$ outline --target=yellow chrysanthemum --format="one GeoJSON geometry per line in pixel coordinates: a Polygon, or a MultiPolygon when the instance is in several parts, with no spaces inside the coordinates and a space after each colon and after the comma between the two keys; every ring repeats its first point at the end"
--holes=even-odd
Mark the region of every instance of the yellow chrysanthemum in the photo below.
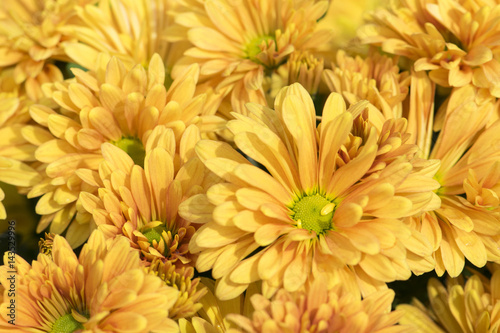
{"type": "Polygon", "coordinates": [[[493,275],[489,279],[483,275],[472,270],[469,277],[447,278],[446,287],[434,277],[429,280],[427,289],[430,306],[426,307],[415,298],[411,305],[401,304],[397,308],[405,314],[399,323],[415,328],[415,333],[467,333],[471,332],[482,333],[490,333],[497,332],[500,327],[500,316],[499,312],[500,304],[500,275],[499,266],[495,264],[491,266],[493,275]]]}
{"type": "Polygon", "coordinates": [[[21,0],[19,1],[3,1],[0,7],[0,68],[15,67],[13,74],[14,79],[17,84],[23,84],[30,99],[36,101],[43,97],[41,85],[47,82],[57,82],[63,80],[62,72],[52,63],[56,60],[69,61],[61,45],[72,38],[63,34],[59,28],[68,23],[75,16],[75,7],[94,2],[96,0],[67,0],[63,1],[51,0],[37,1],[21,0]]]}
{"type": "MultiPolygon", "coordinates": [[[[30,119],[28,110],[30,105],[34,103],[25,96],[18,97],[18,92],[10,87],[0,93],[0,136],[2,139],[0,142],[0,182],[6,183],[20,187],[24,191],[29,187],[33,186],[41,181],[41,176],[29,163],[36,160],[34,154],[37,147],[22,136],[22,131],[25,125],[30,119]]],[[[0,187],[0,219],[5,219],[7,215],[4,207],[1,203],[6,195],[0,187]]],[[[7,73],[13,71],[3,71],[0,75],[0,86],[3,86],[7,77],[7,73]]]]}
{"type": "Polygon", "coordinates": [[[392,301],[395,293],[391,290],[379,291],[361,300],[354,295],[347,292],[338,286],[329,291],[325,291],[324,285],[317,280],[308,291],[300,291],[293,293],[281,289],[270,300],[259,294],[253,295],[251,301],[255,310],[252,315],[247,317],[233,314],[228,315],[228,320],[232,321],[240,328],[228,330],[232,332],[264,333],[269,332],[310,332],[341,333],[361,332],[365,333],[386,332],[400,333],[405,332],[414,332],[411,327],[395,325],[404,313],[400,311],[390,311],[392,301]]]}
{"type": "Polygon", "coordinates": [[[45,128],[27,127],[22,133],[25,138],[38,146],[34,156],[41,163],[39,169],[43,175],[43,180],[28,192],[29,197],[41,196],[36,208],[37,213],[43,216],[36,231],[41,232],[51,223],[50,232],[59,234],[68,229],[65,236],[73,247],[81,244],[88,236],[91,229],[89,223],[91,216],[82,209],[77,211],[77,201],[80,192],[92,192],[97,189],[93,186],[82,182],[75,172],[79,169],[98,170],[99,163],[103,160],[102,144],[108,142],[126,151],[136,164],[143,165],[147,146],[154,147],[154,142],[148,143],[149,138],[155,127],[161,125],[172,129],[178,142],[186,127],[192,124],[200,126],[202,132],[213,128],[213,104],[206,103],[206,94],[194,95],[199,71],[196,65],[192,66],[167,89],[164,84],[165,78],[165,69],[162,59],[157,55],[152,57],[147,70],[140,64],[130,68],[117,59],[101,54],[98,59],[97,72],[85,72],[78,69],[74,69],[75,79],[45,87],[47,92],[59,106],[54,110],[42,105],[35,105],[30,108],[30,113],[33,119],[45,128]]]}
{"type": "Polygon", "coordinates": [[[362,42],[380,46],[386,52],[407,57],[415,62],[413,66],[416,71],[429,70],[431,79],[441,86],[450,87],[461,87],[471,83],[478,88],[486,88],[494,97],[500,97],[500,68],[499,47],[495,37],[499,32],[497,22],[500,17],[500,5],[497,1],[465,0],[438,1],[434,0],[402,0],[392,2],[392,6],[386,9],[379,9],[372,14],[370,23],[360,29],[358,34],[362,42]]]}
{"type": "Polygon", "coordinates": [[[347,56],[343,50],[338,50],[336,57],[336,62],[332,64],[333,68],[324,71],[323,77],[331,92],[339,92],[350,105],[354,104],[362,100],[367,100],[376,108],[370,107],[370,120],[380,128],[386,119],[397,118],[401,118],[403,114],[403,102],[408,95],[410,80],[409,72],[401,72],[397,64],[397,59],[393,59],[381,55],[376,52],[372,52],[364,59],[358,56],[354,58],[347,56]]]}
{"type": "Polygon", "coordinates": [[[195,62],[200,63],[202,80],[206,80],[219,89],[232,90],[231,103],[239,101],[266,102],[262,87],[264,77],[286,62],[292,51],[309,51],[313,52],[323,45],[331,36],[328,30],[316,30],[317,20],[324,15],[328,7],[328,1],[300,0],[274,0],[240,1],[216,0],[200,1],[193,0],[189,1],[180,1],[181,5],[176,11],[176,22],[187,30],[187,36],[169,36],[169,38],[188,39],[194,46],[186,51],[183,58],[175,65],[172,74],[175,79],[185,66],[195,62]]]}
{"type": "Polygon", "coordinates": [[[100,188],[98,196],[84,192],[80,194],[80,203],[93,217],[96,224],[104,233],[107,238],[113,238],[120,234],[128,238],[134,248],[138,249],[145,260],[152,262],[154,258],[172,262],[179,268],[190,264],[194,257],[188,251],[188,244],[196,229],[190,223],[178,215],[178,207],[181,202],[192,195],[204,192],[205,170],[199,158],[190,158],[194,153],[194,145],[200,138],[199,130],[193,125],[186,130],[177,146],[173,131],[158,125],[150,135],[145,148],[144,168],[138,165],[122,150],[107,142],[101,146],[105,161],[99,166],[99,171],[78,170],[77,174],[90,185],[100,188]],[[180,147],[180,152],[176,155],[176,146],[180,147]]]}
{"type": "Polygon", "coordinates": [[[341,95],[332,93],[324,106],[321,125],[316,129],[315,110],[310,96],[298,83],[282,90],[276,100],[275,111],[255,104],[248,104],[250,116],[234,114],[237,119],[229,122],[228,127],[234,135],[234,143],[245,154],[265,167],[268,173],[253,165],[226,143],[203,140],[196,147],[198,155],[208,168],[226,181],[209,188],[207,193],[194,196],[181,204],[180,215],[195,223],[203,223],[190,242],[190,251],[200,254],[195,267],[202,272],[211,269],[214,278],[218,279],[217,295],[222,299],[229,299],[243,292],[249,283],[262,279],[264,294],[268,296],[282,286],[289,291],[293,291],[321,276],[328,282],[328,288],[340,280],[354,292],[359,292],[358,284],[364,295],[385,286],[385,282],[409,278],[411,271],[406,259],[408,251],[424,260],[430,260],[431,246],[420,234],[405,227],[401,219],[427,210],[434,203],[435,195],[432,191],[440,185],[431,178],[438,166],[437,161],[425,161],[413,158],[418,148],[408,145],[404,119],[387,121],[378,138],[377,131],[367,120],[366,102],[356,104],[347,111],[341,95]]]}
{"type": "MultiPolygon", "coordinates": [[[[440,133],[434,146],[425,157],[441,160],[441,165],[435,176],[441,186],[436,192],[441,199],[441,206],[433,211],[409,218],[407,224],[423,233],[432,243],[436,265],[436,273],[440,276],[446,271],[454,278],[462,272],[466,258],[475,266],[482,267],[489,261],[500,261],[500,250],[498,246],[500,239],[500,222],[498,210],[498,199],[495,199],[499,180],[498,171],[500,160],[499,134],[500,120],[487,127],[496,105],[491,101],[477,105],[477,90],[470,85],[454,90],[447,103],[440,133]]],[[[427,131],[433,131],[431,126],[427,131]]]]}
{"type": "MultiPolygon", "coordinates": [[[[41,253],[31,266],[17,255],[15,259],[16,273],[12,273],[10,268],[6,265],[0,267],[0,282],[5,286],[10,286],[13,276],[16,286],[15,304],[16,310],[15,327],[25,332],[73,332],[77,330],[88,332],[106,331],[161,332],[178,332],[178,326],[169,316],[169,310],[178,298],[178,291],[165,285],[163,281],[156,276],[146,273],[136,251],[131,249],[127,240],[121,236],[108,243],[100,231],[95,231],[77,258],[66,240],[60,236],[55,236],[52,251],[52,259],[41,253]]],[[[6,287],[0,313],[0,319],[3,325],[14,326],[7,324],[10,319],[8,306],[13,298],[9,295],[6,287]]],[[[8,260],[6,254],[4,262],[8,260]]]]}
{"type": "Polygon", "coordinates": [[[160,55],[166,67],[167,71],[165,79],[168,84],[172,82],[169,74],[175,62],[181,57],[183,52],[187,47],[179,43],[172,44],[165,39],[166,31],[173,23],[171,12],[175,4],[172,0],[101,0],[95,5],[90,4],[84,7],[75,8],[79,20],[71,24],[67,24],[63,29],[67,35],[72,36],[76,42],[65,43],[65,50],[72,60],[84,67],[91,70],[95,70],[95,60],[100,52],[104,52],[110,55],[115,56],[128,65],[142,64],[146,67],[150,59],[156,52],[160,55]]]}

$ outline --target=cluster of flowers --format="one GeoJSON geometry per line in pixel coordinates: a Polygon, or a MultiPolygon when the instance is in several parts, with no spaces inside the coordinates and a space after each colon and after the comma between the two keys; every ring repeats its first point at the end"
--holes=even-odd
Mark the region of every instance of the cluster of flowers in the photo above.
{"type": "MultiPolygon", "coordinates": [[[[401,0],[393,2],[301,0],[19,0],[0,3],[0,181],[14,186],[28,198],[37,198],[36,213],[41,216],[36,232],[47,232],[37,259],[30,264],[18,255],[15,259],[17,315],[13,324],[7,306],[12,301],[7,289],[12,277],[8,265],[0,266],[0,329],[28,332],[495,332],[500,328],[500,115],[500,0],[401,0]],[[386,283],[433,271],[449,277],[445,287],[438,279],[429,280],[429,308],[417,301],[390,309],[395,294],[386,283]],[[491,275],[486,276],[472,268],[487,266],[491,275]],[[84,244],[78,256],[72,250],[84,244]]],[[[0,219],[8,216],[0,200],[0,219]]]]}

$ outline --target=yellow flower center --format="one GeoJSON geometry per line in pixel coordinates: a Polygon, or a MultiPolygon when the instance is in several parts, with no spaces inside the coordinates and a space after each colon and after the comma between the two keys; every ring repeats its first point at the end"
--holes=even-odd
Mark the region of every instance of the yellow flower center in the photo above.
{"type": "Polygon", "coordinates": [[[297,227],[311,231],[315,231],[319,235],[333,228],[332,222],[335,206],[336,205],[318,193],[313,195],[305,196],[295,203],[292,209],[294,213],[292,217],[297,223],[297,227]]]}
{"type": "Polygon", "coordinates": [[[112,144],[126,152],[132,159],[134,163],[142,167],[144,167],[145,150],[143,145],[141,141],[137,138],[133,137],[121,137],[123,138],[117,141],[111,142],[112,144]]]}
{"type": "Polygon", "coordinates": [[[57,321],[53,324],[51,332],[54,333],[69,333],[73,332],[77,330],[84,329],[83,325],[80,322],[76,321],[72,314],[69,313],[65,315],[56,320],[57,321]]]}
{"type": "Polygon", "coordinates": [[[256,63],[261,63],[261,62],[257,57],[261,51],[262,51],[260,46],[264,41],[267,46],[269,41],[274,39],[274,37],[269,35],[263,35],[265,36],[260,36],[255,38],[246,46],[245,51],[246,58],[247,58],[256,63]]]}

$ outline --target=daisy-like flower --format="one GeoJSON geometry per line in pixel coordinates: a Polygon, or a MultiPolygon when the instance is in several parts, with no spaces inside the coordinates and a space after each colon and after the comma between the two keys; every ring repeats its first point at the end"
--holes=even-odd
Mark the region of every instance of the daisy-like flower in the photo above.
{"type": "MultiPolygon", "coordinates": [[[[91,230],[89,222],[92,216],[82,209],[77,210],[77,202],[80,191],[94,192],[96,188],[82,181],[75,173],[78,169],[98,170],[99,163],[103,160],[101,145],[107,142],[127,152],[135,164],[143,165],[148,139],[156,126],[162,125],[172,129],[178,142],[186,127],[196,123],[204,131],[212,128],[212,118],[204,112],[210,113],[211,105],[206,105],[206,94],[194,95],[199,71],[196,65],[192,66],[167,89],[164,84],[165,78],[165,67],[159,55],[153,55],[147,70],[141,65],[129,67],[116,58],[101,54],[98,58],[98,70],[94,72],[86,72],[74,68],[75,79],[47,86],[46,93],[52,97],[58,107],[53,109],[42,105],[35,105],[30,108],[31,117],[43,127],[37,132],[23,131],[23,136],[38,146],[34,157],[41,163],[39,169],[43,175],[43,180],[28,192],[29,197],[41,196],[36,208],[37,213],[43,216],[36,231],[41,232],[51,223],[50,232],[60,234],[67,230],[66,237],[72,246],[77,246],[86,240],[91,230]],[[202,123],[202,118],[209,120],[202,123]]],[[[149,147],[154,146],[154,142],[150,141],[149,147]]]]}
{"type": "Polygon", "coordinates": [[[179,268],[190,264],[194,257],[188,251],[188,244],[196,229],[187,221],[178,215],[178,206],[187,197],[204,192],[205,170],[199,158],[190,158],[194,153],[194,145],[200,138],[199,130],[193,125],[185,133],[180,141],[180,155],[175,153],[176,143],[173,131],[162,126],[156,127],[149,137],[145,149],[144,168],[135,164],[131,157],[121,149],[109,143],[102,144],[104,161],[99,167],[99,172],[88,170],[78,170],[77,174],[92,186],[99,187],[99,196],[84,192],[80,196],[81,204],[93,217],[96,224],[109,239],[121,234],[128,238],[134,248],[140,250],[142,258],[150,262],[156,259],[173,262],[179,268]]]}
{"type": "MultiPolygon", "coordinates": [[[[22,135],[22,129],[30,118],[28,111],[29,105],[33,103],[26,96],[18,97],[18,92],[14,90],[9,92],[12,87],[6,87],[3,85],[10,86],[10,84],[5,82],[7,72],[13,71],[5,71],[0,74],[0,89],[6,88],[6,91],[0,92],[0,136],[2,139],[0,142],[0,181],[6,183],[20,187],[22,190],[35,185],[41,181],[41,177],[38,172],[28,164],[35,160],[34,154],[36,146],[27,140],[22,135]]],[[[5,219],[7,215],[5,208],[2,203],[5,196],[4,192],[0,187],[0,219],[5,219]]]]}
{"type": "Polygon", "coordinates": [[[60,28],[73,18],[75,14],[75,7],[88,3],[92,3],[96,0],[71,0],[61,1],[51,0],[43,1],[39,0],[35,1],[22,0],[20,1],[4,1],[0,6],[0,68],[4,69],[13,66],[15,68],[13,73],[15,82],[19,85],[24,84],[28,98],[36,101],[43,97],[41,85],[47,82],[57,82],[63,80],[63,76],[59,69],[51,62],[55,60],[69,61],[61,45],[71,38],[61,33],[60,28]]]}
{"type": "Polygon", "coordinates": [[[427,289],[430,306],[426,307],[415,298],[411,305],[407,304],[398,305],[397,309],[405,313],[399,322],[403,324],[414,328],[417,333],[451,333],[486,332],[490,333],[497,332],[500,326],[500,318],[498,312],[500,305],[500,273],[498,264],[494,264],[489,268],[492,268],[492,275],[489,279],[478,272],[471,270],[468,275],[470,277],[447,278],[446,286],[433,277],[429,280],[427,289]]]}
{"type": "Polygon", "coordinates": [[[367,119],[366,102],[356,104],[346,111],[342,97],[332,92],[324,107],[320,129],[316,129],[315,111],[311,97],[298,83],[283,89],[276,98],[275,110],[249,103],[250,116],[234,114],[237,119],[229,122],[228,127],[234,135],[234,143],[245,154],[265,167],[269,173],[253,165],[226,143],[204,140],[199,142],[195,150],[207,168],[226,181],[211,187],[206,194],[196,195],[181,204],[180,215],[191,221],[203,224],[190,241],[190,251],[200,254],[195,265],[200,272],[212,269],[212,276],[218,280],[217,297],[229,299],[243,292],[250,283],[262,279],[264,295],[271,296],[280,286],[291,292],[321,276],[328,282],[327,289],[340,279],[352,292],[368,294],[379,288],[385,288],[385,282],[408,278],[412,272],[406,261],[407,251],[427,261],[432,251],[427,241],[417,233],[405,227],[401,219],[425,211],[435,196],[433,192],[439,185],[432,177],[438,165],[436,161],[425,161],[413,158],[417,146],[405,144],[405,119],[387,121],[378,138],[377,131],[367,119]]]}
{"type": "Polygon", "coordinates": [[[500,97],[500,64],[498,56],[499,48],[496,42],[496,36],[499,32],[496,22],[500,17],[500,5],[495,1],[486,2],[479,0],[468,1],[460,0],[445,1],[425,0],[403,0],[393,4],[389,8],[376,10],[371,16],[371,22],[359,30],[358,35],[362,42],[380,46],[386,52],[407,57],[415,62],[413,66],[416,71],[428,70],[432,80],[443,87],[461,87],[471,83],[478,88],[486,88],[494,97],[500,97]]]}
{"type": "Polygon", "coordinates": [[[228,331],[231,332],[246,332],[250,333],[269,332],[316,332],[337,333],[362,332],[367,333],[374,332],[413,332],[411,327],[395,325],[404,313],[400,311],[390,311],[391,305],[394,298],[394,292],[390,290],[379,291],[361,300],[354,295],[347,292],[338,286],[331,290],[326,292],[323,284],[317,280],[308,291],[299,291],[291,293],[282,288],[270,300],[259,294],[253,295],[250,299],[255,310],[251,316],[247,317],[235,314],[228,315],[228,320],[232,321],[241,329],[228,331]]]}
{"type": "Polygon", "coordinates": [[[186,51],[183,58],[175,65],[172,74],[175,79],[186,65],[196,62],[200,63],[202,80],[207,80],[219,89],[226,88],[225,92],[232,91],[232,100],[242,100],[258,102],[255,98],[264,98],[262,87],[264,77],[286,61],[293,51],[315,51],[331,37],[328,30],[316,30],[317,20],[323,16],[328,7],[328,1],[298,0],[273,0],[239,1],[218,0],[192,1],[181,1],[181,5],[176,11],[176,22],[187,30],[186,36],[177,36],[173,35],[168,38],[188,39],[194,46],[186,51]]]}
{"type": "Polygon", "coordinates": [[[439,136],[433,148],[425,157],[441,160],[441,165],[435,176],[441,186],[436,192],[441,199],[441,206],[435,210],[408,218],[407,223],[421,232],[430,240],[434,249],[434,258],[436,262],[436,273],[440,276],[446,271],[454,278],[462,272],[466,257],[474,266],[481,267],[488,261],[500,261],[500,252],[498,245],[500,238],[500,221],[498,211],[498,202],[495,198],[499,181],[498,168],[500,161],[499,132],[500,120],[487,127],[496,105],[490,101],[477,105],[477,90],[470,85],[453,91],[447,105],[446,112],[439,136]]]}
{"type": "MultiPolygon", "coordinates": [[[[44,254],[39,254],[38,258],[30,265],[17,255],[15,259],[16,273],[12,273],[10,268],[4,265],[0,267],[0,282],[7,287],[14,278],[16,286],[16,295],[15,302],[17,314],[14,327],[25,332],[72,332],[79,330],[86,332],[151,332],[178,332],[178,326],[169,316],[169,310],[178,298],[178,291],[168,286],[159,278],[146,272],[136,251],[131,249],[127,240],[121,236],[108,243],[100,231],[94,232],[78,257],[73,252],[66,240],[60,236],[55,236],[52,251],[52,259],[44,254]]],[[[13,298],[5,289],[0,316],[3,325],[9,326],[8,306],[13,298]]],[[[6,254],[4,262],[8,262],[6,254]]]]}
{"type": "Polygon", "coordinates": [[[387,119],[402,117],[403,111],[403,102],[408,95],[410,80],[410,76],[408,72],[401,72],[397,64],[397,58],[391,58],[381,55],[377,52],[372,52],[364,59],[359,56],[354,57],[350,57],[342,50],[338,50],[336,57],[336,62],[332,64],[332,69],[324,70],[323,77],[331,92],[339,92],[350,105],[354,104],[362,100],[367,100],[376,108],[370,107],[370,119],[378,128],[382,127],[383,122],[387,119]]]}
{"type": "Polygon", "coordinates": [[[62,28],[66,34],[73,37],[75,42],[64,43],[65,50],[71,59],[87,69],[95,70],[95,60],[101,51],[118,58],[126,64],[132,66],[139,63],[147,66],[150,58],[157,52],[163,60],[167,70],[165,79],[168,84],[172,82],[169,74],[175,62],[180,58],[187,47],[179,43],[172,44],[165,39],[166,29],[172,25],[173,19],[170,13],[175,4],[172,0],[117,0],[101,0],[95,5],[91,4],[76,8],[76,13],[79,20],[75,20],[72,24],[67,24],[62,28]]]}

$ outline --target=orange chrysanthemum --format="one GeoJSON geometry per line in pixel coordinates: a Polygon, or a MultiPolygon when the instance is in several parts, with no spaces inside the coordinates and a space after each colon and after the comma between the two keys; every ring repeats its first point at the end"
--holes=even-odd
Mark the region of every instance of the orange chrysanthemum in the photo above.
{"type": "Polygon", "coordinates": [[[268,173],[253,165],[226,143],[202,140],[197,146],[197,154],[209,169],[226,181],[213,186],[204,194],[193,196],[180,206],[180,215],[195,223],[203,223],[190,242],[190,251],[200,253],[196,266],[199,271],[212,270],[213,277],[218,279],[217,295],[224,300],[241,294],[252,281],[263,280],[264,295],[271,296],[280,286],[292,292],[322,275],[330,288],[339,279],[354,292],[359,292],[358,284],[364,294],[386,286],[384,282],[408,278],[412,270],[406,260],[408,253],[430,263],[428,270],[433,269],[430,244],[416,232],[409,229],[402,223],[402,218],[425,211],[436,204],[434,191],[439,185],[432,177],[439,164],[435,161],[426,161],[414,158],[417,148],[404,142],[408,139],[404,119],[388,121],[377,138],[377,131],[367,120],[366,102],[356,104],[347,111],[341,95],[333,93],[326,102],[320,127],[316,129],[315,110],[310,96],[298,83],[282,90],[276,100],[275,111],[255,104],[248,104],[250,116],[234,114],[237,119],[229,122],[228,127],[234,135],[235,144],[242,152],[264,166],[268,173]]]}
{"type": "Polygon", "coordinates": [[[386,9],[378,9],[372,15],[370,23],[360,29],[358,34],[362,42],[380,46],[386,52],[407,57],[415,62],[413,66],[416,71],[429,70],[431,79],[440,85],[447,87],[461,87],[471,83],[478,88],[486,88],[494,97],[500,97],[500,59],[498,55],[500,49],[496,42],[499,29],[497,23],[500,17],[500,4],[496,1],[473,0],[471,1],[459,0],[441,1],[431,0],[401,0],[386,9]]]}
{"type": "Polygon", "coordinates": [[[85,192],[80,195],[80,203],[93,217],[96,224],[108,239],[121,234],[128,238],[134,248],[140,250],[142,258],[151,262],[154,258],[172,262],[179,268],[192,263],[193,255],[188,252],[188,244],[196,229],[190,223],[178,215],[178,207],[181,202],[192,195],[204,192],[205,170],[199,158],[190,158],[194,153],[194,145],[200,138],[199,130],[193,125],[186,130],[178,145],[176,144],[173,131],[162,126],[156,127],[149,137],[144,160],[144,168],[138,165],[122,150],[107,142],[101,146],[105,161],[99,166],[99,172],[88,170],[78,170],[77,174],[91,186],[100,187],[98,196],[85,192]],[[180,147],[180,152],[176,155],[176,146],[180,147]]]}
{"type": "MultiPolygon", "coordinates": [[[[273,0],[241,1],[215,0],[202,1],[182,1],[182,5],[176,11],[176,22],[187,30],[186,35],[173,35],[168,38],[189,40],[194,46],[186,51],[184,57],[175,65],[172,74],[175,79],[185,66],[195,62],[200,63],[202,80],[206,80],[219,89],[225,88],[232,91],[231,102],[235,110],[240,100],[265,103],[265,96],[262,88],[264,77],[286,61],[293,51],[315,51],[331,37],[328,30],[316,30],[317,20],[323,16],[328,7],[328,2],[308,0],[292,1],[273,0]]],[[[247,112],[243,107],[242,112],[247,112]]]]}
{"type": "Polygon", "coordinates": [[[403,313],[399,311],[390,311],[391,304],[395,293],[391,290],[379,291],[361,300],[338,286],[331,290],[325,292],[324,285],[316,281],[308,291],[300,291],[293,293],[281,289],[270,300],[259,294],[253,295],[250,299],[255,310],[250,317],[234,314],[227,315],[228,320],[232,321],[241,329],[232,329],[228,332],[240,332],[255,333],[274,332],[278,333],[291,332],[311,332],[340,333],[361,332],[365,333],[388,332],[400,333],[407,332],[413,332],[413,328],[406,326],[395,326],[403,313]]]}
{"type": "MultiPolygon", "coordinates": [[[[136,251],[132,250],[125,238],[119,237],[108,243],[100,231],[95,231],[77,258],[66,240],[60,236],[55,236],[52,251],[52,259],[43,254],[39,254],[38,259],[31,265],[18,256],[14,259],[17,273],[11,273],[12,269],[5,265],[0,267],[0,282],[5,286],[10,286],[10,281],[15,280],[15,302],[16,310],[15,327],[25,332],[72,332],[78,330],[86,332],[115,332],[122,331],[145,332],[178,332],[178,325],[169,318],[169,310],[178,298],[178,291],[166,285],[160,278],[146,273],[136,251]]],[[[0,314],[0,322],[11,329],[8,305],[13,298],[5,289],[0,314]]],[[[4,262],[8,260],[6,254],[4,262]]]]}
{"type": "Polygon", "coordinates": [[[102,144],[108,142],[126,151],[138,165],[144,165],[145,147],[154,147],[154,142],[147,143],[151,134],[157,126],[161,125],[172,129],[178,142],[186,127],[192,124],[199,126],[203,132],[214,129],[213,122],[214,105],[207,102],[206,94],[194,95],[199,71],[197,65],[192,66],[167,89],[164,84],[165,78],[165,67],[159,55],[152,56],[147,70],[141,65],[137,65],[132,68],[124,64],[118,59],[102,54],[98,58],[97,72],[85,72],[78,69],[74,69],[75,79],[69,80],[46,87],[46,93],[51,96],[58,106],[55,110],[42,105],[35,105],[30,108],[31,117],[43,127],[36,132],[23,131],[23,136],[38,146],[34,157],[41,163],[39,169],[43,175],[43,180],[28,192],[29,197],[41,196],[35,209],[42,217],[37,229],[39,233],[51,223],[50,232],[58,234],[63,233],[67,228],[66,237],[72,246],[80,245],[88,236],[91,230],[90,220],[91,215],[82,209],[77,210],[77,201],[80,192],[92,192],[97,189],[93,186],[82,182],[75,172],[79,169],[98,170],[99,163],[103,160],[102,144]]]}

